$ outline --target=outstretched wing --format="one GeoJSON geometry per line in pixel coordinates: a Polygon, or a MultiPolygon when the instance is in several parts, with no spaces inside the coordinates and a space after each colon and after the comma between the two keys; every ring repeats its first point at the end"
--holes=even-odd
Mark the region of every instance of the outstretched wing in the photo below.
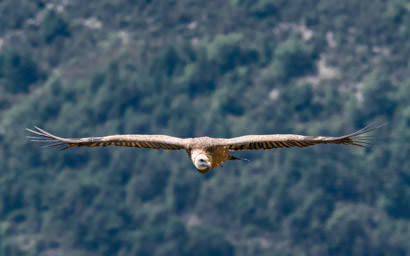
{"type": "Polygon", "coordinates": [[[35,130],[27,129],[26,130],[38,136],[26,136],[32,141],[39,142],[54,143],[45,146],[47,147],[52,146],[64,146],[61,150],[67,149],[76,146],[85,146],[89,147],[106,146],[122,146],[127,147],[148,148],[159,149],[176,150],[185,149],[184,139],[165,135],[116,135],[101,137],[72,138],[62,138],[49,133],[35,126],[35,130]]]}
{"type": "Polygon", "coordinates": [[[220,144],[229,150],[246,150],[267,149],[288,147],[305,147],[318,144],[339,144],[359,146],[364,147],[368,144],[368,140],[371,136],[365,134],[384,125],[384,124],[380,125],[369,125],[362,129],[350,134],[338,137],[311,136],[307,136],[291,134],[258,135],[250,135],[232,138],[230,139],[223,139],[220,144]]]}

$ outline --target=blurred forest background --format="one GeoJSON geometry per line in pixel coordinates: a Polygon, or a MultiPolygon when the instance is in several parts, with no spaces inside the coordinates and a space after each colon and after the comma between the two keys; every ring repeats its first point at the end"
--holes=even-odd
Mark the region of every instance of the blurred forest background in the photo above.
{"type": "Polygon", "coordinates": [[[69,0],[0,0],[0,255],[92,256],[103,255],[361,255],[410,255],[410,2],[406,0],[321,0],[315,1],[289,0],[109,0],[91,1],[69,0]],[[78,148],[61,152],[27,142],[25,128],[36,125],[58,135],[69,137],[94,136],[123,133],[161,133],[182,137],[203,136],[226,137],[257,133],[293,133],[313,135],[340,135],[351,132],[373,122],[388,122],[388,126],[374,132],[375,138],[370,148],[323,145],[308,148],[236,153],[251,162],[231,162],[205,175],[196,172],[185,152],[122,148],[78,148]]]}

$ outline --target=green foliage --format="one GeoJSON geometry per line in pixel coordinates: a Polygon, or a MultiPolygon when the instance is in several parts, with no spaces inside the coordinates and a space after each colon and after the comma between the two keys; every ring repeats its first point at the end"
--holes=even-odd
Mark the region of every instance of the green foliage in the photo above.
{"type": "Polygon", "coordinates": [[[372,73],[369,78],[366,82],[363,89],[363,94],[364,100],[362,104],[366,107],[362,107],[367,113],[363,113],[367,118],[376,116],[378,114],[383,114],[387,119],[391,119],[394,115],[395,109],[397,107],[397,103],[395,98],[396,89],[392,83],[387,79],[387,77],[380,73],[372,73]]]}
{"type": "Polygon", "coordinates": [[[47,14],[43,21],[44,26],[42,30],[44,39],[47,44],[51,43],[58,38],[70,37],[70,32],[69,27],[66,21],[57,13],[52,11],[47,14]]]}
{"type": "Polygon", "coordinates": [[[217,66],[221,72],[225,72],[230,70],[240,65],[249,65],[253,61],[257,61],[257,52],[253,49],[249,48],[245,48],[241,46],[241,42],[243,42],[243,35],[239,33],[234,33],[226,35],[217,35],[214,40],[206,45],[208,61],[217,66]]]}
{"type": "Polygon", "coordinates": [[[410,255],[410,160],[409,53],[409,4],[403,0],[375,1],[304,1],[298,0],[166,1],[13,1],[0,1],[0,255],[336,255],[410,255]],[[373,144],[366,149],[327,145],[296,149],[232,153],[252,161],[233,161],[205,175],[197,173],[185,152],[119,148],[78,148],[60,152],[27,142],[23,128],[37,125],[65,137],[99,136],[122,133],[165,134],[183,137],[202,136],[226,137],[257,133],[290,133],[337,136],[376,122],[388,121],[388,125],[374,132],[373,144]]]}
{"type": "Polygon", "coordinates": [[[26,92],[28,91],[30,85],[44,78],[44,74],[33,60],[31,56],[27,53],[23,53],[13,50],[5,49],[0,56],[0,86],[11,93],[26,92]]]}
{"type": "Polygon", "coordinates": [[[291,39],[277,46],[274,55],[274,60],[272,64],[271,71],[278,79],[283,81],[287,81],[291,78],[297,77],[305,75],[314,70],[314,62],[313,53],[304,47],[302,45],[300,41],[291,39]]]}
{"type": "Polygon", "coordinates": [[[251,15],[256,17],[261,18],[271,17],[277,15],[280,10],[281,4],[282,6],[285,1],[279,0],[259,0],[255,1],[243,0],[232,0],[233,3],[237,5],[245,7],[245,8],[251,15]]]}
{"type": "Polygon", "coordinates": [[[212,229],[203,227],[195,227],[192,231],[192,239],[185,246],[183,255],[204,256],[209,255],[226,256],[230,256],[235,255],[235,251],[233,247],[227,240],[222,233],[212,229]]]}
{"type": "Polygon", "coordinates": [[[20,29],[24,26],[26,21],[31,18],[37,13],[38,13],[40,9],[44,7],[44,2],[41,0],[34,0],[29,2],[22,0],[12,1],[14,0],[4,0],[6,1],[1,1],[0,6],[0,35],[4,36],[3,35],[10,30],[16,29],[20,29]],[[18,6],[18,8],[15,7],[18,6]]]}

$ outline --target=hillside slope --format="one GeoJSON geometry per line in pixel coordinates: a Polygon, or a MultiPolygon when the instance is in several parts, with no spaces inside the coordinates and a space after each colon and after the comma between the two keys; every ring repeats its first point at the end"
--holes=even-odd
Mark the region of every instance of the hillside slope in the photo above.
{"type": "Polygon", "coordinates": [[[229,1],[154,0],[138,1],[3,0],[0,7],[0,255],[311,255],[410,255],[410,78],[410,5],[406,0],[370,1],[233,0],[229,1]],[[61,152],[27,142],[25,128],[37,125],[58,135],[69,137],[94,136],[123,133],[161,133],[182,137],[203,136],[228,137],[259,133],[289,133],[336,136],[351,132],[373,122],[388,122],[387,126],[374,132],[373,144],[366,149],[334,145],[324,145],[307,148],[237,153],[251,160],[230,162],[206,175],[196,172],[186,153],[126,148],[78,148],[61,152]]]}

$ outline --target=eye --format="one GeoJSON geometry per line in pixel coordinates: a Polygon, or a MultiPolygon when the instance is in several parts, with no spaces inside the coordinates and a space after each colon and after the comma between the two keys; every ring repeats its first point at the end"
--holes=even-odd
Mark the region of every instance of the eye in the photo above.
{"type": "Polygon", "coordinates": [[[205,160],[203,159],[199,159],[200,162],[205,162],[205,160]]]}

